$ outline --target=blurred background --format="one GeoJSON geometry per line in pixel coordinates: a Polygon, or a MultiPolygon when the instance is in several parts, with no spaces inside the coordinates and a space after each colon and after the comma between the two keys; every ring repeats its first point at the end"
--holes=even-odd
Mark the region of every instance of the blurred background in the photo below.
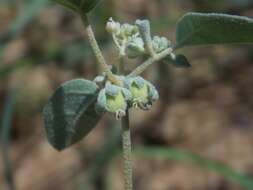
{"type": "MultiPolygon", "coordinates": [[[[80,143],[60,153],[53,149],[46,140],[42,115],[43,106],[56,88],[65,81],[76,78],[92,79],[100,72],[88,43],[80,19],[71,12],[46,0],[0,0],[0,109],[1,123],[0,138],[1,142],[0,163],[0,189],[23,190],[84,190],[123,190],[123,178],[120,153],[121,146],[118,123],[109,115],[105,116],[91,133],[80,143]]],[[[134,153],[134,190],[230,190],[253,189],[253,45],[245,46],[216,46],[187,48],[180,50],[189,60],[192,65],[189,69],[176,68],[159,62],[150,68],[142,75],[155,84],[159,90],[161,98],[150,111],[131,111],[131,122],[134,153]]],[[[253,0],[147,0],[103,0],[90,15],[97,38],[107,61],[112,64],[116,62],[116,53],[111,37],[105,30],[106,21],[112,16],[116,21],[133,23],[137,18],[147,18],[151,20],[153,34],[165,36],[174,41],[176,21],[185,13],[190,11],[203,12],[216,12],[248,16],[253,18],[253,0]]],[[[129,72],[144,60],[126,60],[129,72]]]]}

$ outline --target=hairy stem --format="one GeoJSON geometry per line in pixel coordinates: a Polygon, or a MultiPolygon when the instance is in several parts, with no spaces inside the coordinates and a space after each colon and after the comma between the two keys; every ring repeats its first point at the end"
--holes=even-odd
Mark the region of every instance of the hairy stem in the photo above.
{"type": "Polygon", "coordinates": [[[151,57],[139,66],[128,75],[128,77],[132,77],[140,75],[140,74],[146,70],[148,66],[149,66],[155,62],[160,60],[166,57],[166,56],[171,54],[173,50],[172,48],[168,48],[166,49],[160,53],[155,55],[152,57],[151,57]]]}
{"type": "Polygon", "coordinates": [[[86,15],[81,14],[82,21],[85,27],[86,32],[88,37],[89,42],[97,60],[101,67],[102,67],[103,71],[105,71],[106,75],[111,82],[118,85],[122,85],[122,82],[114,75],[110,69],[109,65],[107,65],[107,64],[96,40],[94,33],[86,15]]]}
{"type": "Polygon", "coordinates": [[[124,182],[125,190],[132,190],[133,188],[133,182],[132,159],[131,140],[131,136],[129,124],[129,113],[127,109],[126,114],[126,116],[122,118],[122,143],[123,153],[124,171],[124,182]]]}
{"type": "MultiPolygon", "coordinates": [[[[129,111],[127,108],[126,113],[126,114],[121,120],[122,136],[122,140],[123,158],[123,162],[124,182],[124,189],[127,190],[132,190],[133,188],[133,179],[132,158],[131,139],[131,135],[129,119],[129,111]]],[[[117,73],[120,74],[124,75],[125,71],[123,60],[123,57],[120,53],[119,56],[119,62],[117,66],[118,66],[117,73]]]]}

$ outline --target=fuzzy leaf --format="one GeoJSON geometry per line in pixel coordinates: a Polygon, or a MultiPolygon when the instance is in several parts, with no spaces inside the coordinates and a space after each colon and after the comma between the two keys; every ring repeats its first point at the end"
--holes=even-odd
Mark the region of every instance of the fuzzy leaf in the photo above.
{"type": "Polygon", "coordinates": [[[253,19],[241,16],[235,16],[224,14],[220,14],[212,13],[208,14],[198,13],[187,13],[181,18],[177,24],[176,33],[176,49],[184,46],[197,45],[223,44],[234,44],[249,43],[253,43],[253,19]]]}
{"type": "Polygon", "coordinates": [[[58,3],[59,4],[63,5],[63,6],[68,8],[75,12],[79,12],[81,11],[83,13],[87,13],[93,9],[99,2],[101,0],[51,0],[58,3]]]}
{"type": "Polygon", "coordinates": [[[95,111],[95,104],[97,97],[97,87],[94,82],[82,79],[75,79],[77,80],[72,80],[65,83],[58,88],[49,100],[45,107],[43,111],[46,131],[48,140],[55,149],[61,150],[79,141],[91,131],[95,126],[101,117],[101,115],[98,115],[95,111]]]}

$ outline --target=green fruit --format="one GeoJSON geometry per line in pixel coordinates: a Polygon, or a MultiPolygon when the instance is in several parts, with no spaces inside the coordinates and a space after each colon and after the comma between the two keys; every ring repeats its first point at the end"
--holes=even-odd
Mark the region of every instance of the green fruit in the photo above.
{"type": "Polygon", "coordinates": [[[147,85],[143,85],[142,87],[139,87],[134,81],[130,88],[130,92],[132,93],[132,99],[134,99],[144,103],[148,102],[149,93],[148,92],[149,90],[147,85]]]}
{"type": "Polygon", "coordinates": [[[139,77],[127,78],[124,80],[126,88],[131,92],[132,96],[131,103],[133,107],[144,109],[144,110],[149,109],[152,104],[152,102],[156,101],[159,97],[158,93],[154,86],[152,84],[141,77],[137,76],[139,77]]]}
{"type": "Polygon", "coordinates": [[[112,96],[107,94],[106,97],[106,107],[107,111],[113,112],[114,113],[118,111],[119,110],[126,110],[127,106],[127,104],[122,92],[120,91],[116,96],[112,96]]]}
{"type": "Polygon", "coordinates": [[[124,116],[128,105],[128,101],[132,98],[130,91],[126,89],[112,84],[108,82],[107,82],[105,86],[99,93],[97,100],[97,110],[100,111],[106,111],[111,113],[115,113],[116,117],[119,119],[123,116],[124,116]]]}

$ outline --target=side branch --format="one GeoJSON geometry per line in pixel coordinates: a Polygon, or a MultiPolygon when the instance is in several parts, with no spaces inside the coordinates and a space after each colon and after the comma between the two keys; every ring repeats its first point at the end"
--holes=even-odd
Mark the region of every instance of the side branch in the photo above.
{"type": "Polygon", "coordinates": [[[160,53],[155,55],[152,57],[151,57],[139,66],[128,75],[128,77],[134,77],[139,75],[146,70],[148,66],[152,65],[153,63],[158,61],[164,58],[169,55],[173,52],[173,49],[172,48],[168,48],[166,49],[160,53]]]}

